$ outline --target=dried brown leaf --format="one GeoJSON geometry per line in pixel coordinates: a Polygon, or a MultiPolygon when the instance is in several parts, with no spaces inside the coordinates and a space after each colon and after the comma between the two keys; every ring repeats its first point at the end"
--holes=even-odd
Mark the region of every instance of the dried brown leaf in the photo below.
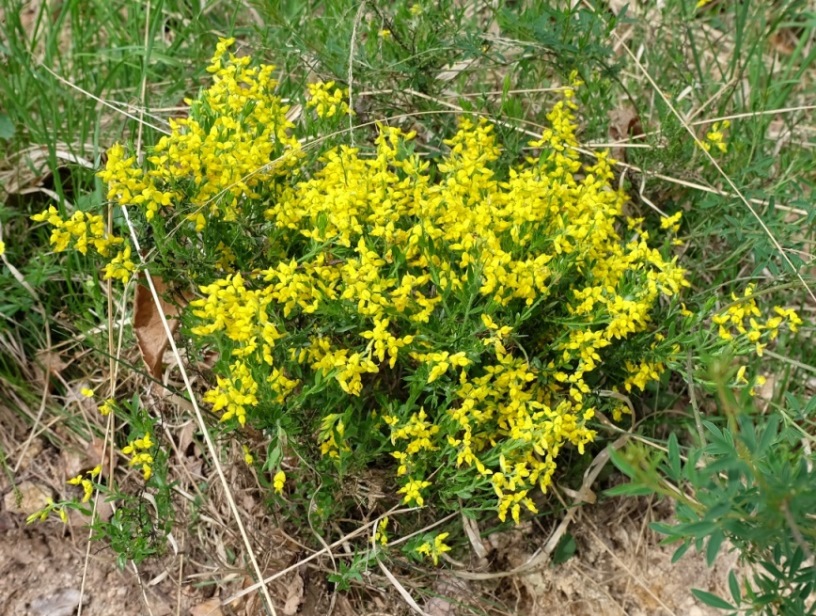
{"type": "MultiPolygon", "coordinates": [[[[162,372],[162,359],[169,342],[169,338],[162,322],[161,315],[152,296],[149,286],[139,283],[136,287],[134,299],[134,312],[133,327],[139,349],[143,360],[147,367],[150,375],[159,380],[162,372]]],[[[184,303],[181,299],[176,303],[170,303],[164,297],[168,287],[160,277],[151,276],[153,284],[159,297],[159,303],[170,328],[170,333],[175,333],[179,323],[176,318],[184,303]]]]}
{"type": "Polygon", "coordinates": [[[105,440],[94,436],[89,444],[87,444],[85,452],[92,468],[98,465],[102,465],[102,476],[107,476],[107,469],[104,464],[105,458],[105,454],[111,450],[107,447],[105,440]]]}
{"type": "Polygon", "coordinates": [[[41,465],[41,461],[37,460],[38,456],[44,451],[44,441],[40,438],[34,438],[27,449],[21,454],[21,459],[18,460],[18,468],[22,470],[28,470],[34,465],[41,465]]]}
{"type": "Polygon", "coordinates": [[[190,612],[190,616],[223,616],[220,599],[216,596],[195,606],[191,607],[190,612]]]}
{"type": "Polygon", "coordinates": [[[282,609],[282,613],[286,616],[293,616],[297,613],[304,596],[304,583],[301,574],[297,572],[289,587],[285,603],[282,609]]]}
{"type": "Polygon", "coordinates": [[[58,375],[69,365],[64,362],[60,354],[56,351],[48,349],[42,349],[36,353],[37,360],[48,373],[58,375]]]}
{"type": "Polygon", "coordinates": [[[473,595],[473,591],[465,580],[444,574],[441,574],[433,586],[433,593],[435,596],[428,600],[425,606],[425,613],[429,616],[455,616],[458,612],[457,607],[469,597],[473,595]]]}
{"type": "MultiPolygon", "coordinates": [[[[612,141],[623,142],[640,138],[644,133],[639,114],[635,108],[627,103],[609,112],[609,118],[610,122],[608,132],[612,141]]],[[[626,160],[626,147],[611,147],[611,154],[614,159],[625,162],[626,160]]]]}

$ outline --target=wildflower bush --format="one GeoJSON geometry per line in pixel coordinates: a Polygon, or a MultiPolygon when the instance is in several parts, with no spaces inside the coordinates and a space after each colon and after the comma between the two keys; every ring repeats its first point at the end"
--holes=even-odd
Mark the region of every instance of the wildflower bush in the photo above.
{"type": "MultiPolygon", "coordinates": [[[[394,479],[393,492],[407,505],[494,510],[499,520],[519,522],[524,511],[536,514],[562,459],[575,466],[596,440],[600,417],[619,422],[632,411],[627,400],[662,379],[670,366],[685,365],[688,351],[679,344],[693,327],[702,328],[708,350],[762,351],[783,324],[798,324],[795,312],[782,308],[765,319],[753,301],[753,286],[710,315],[691,313],[680,300],[687,276],[671,252],[680,223],[679,213],[654,226],[625,213],[626,193],[615,187],[611,160],[605,151],[585,160],[579,156],[576,90],[583,85],[575,72],[547,115],[548,128],[517,158],[505,157],[494,124],[479,115],[462,115],[438,157],[427,156],[415,133],[380,121],[348,132],[349,93],[333,82],[311,84],[301,101],[283,102],[271,67],[231,53],[232,40],[221,40],[208,67],[213,83],[190,103],[189,117],[172,121],[170,133],[149,149],[143,162],[125,144],[111,146],[101,177],[112,205],[129,209],[153,273],[176,285],[193,286],[197,297],[184,311],[185,332],[196,349],[217,351],[215,374],[203,398],[226,429],[261,429],[273,440],[265,459],[245,446],[245,461],[262,463],[275,493],[300,497],[308,482],[288,482],[282,463],[284,448],[291,447],[324,477],[341,477],[370,467],[387,468],[394,479]]],[[[103,275],[126,282],[137,269],[127,240],[107,232],[95,214],[77,212],[67,219],[53,208],[34,218],[52,224],[54,249],[93,250],[108,261],[103,275]]],[[[123,450],[148,482],[155,481],[156,442],[143,430],[123,450]]],[[[418,539],[414,551],[436,562],[449,550],[446,533],[418,539]]],[[[755,386],[742,369],[733,385],[755,386]]],[[[388,543],[384,523],[375,541],[388,543]]]]}
{"type": "MultiPolygon", "coordinates": [[[[661,298],[672,300],[684,285],[683,270],[653,247],[637,222],[623,223],[624,194],[612,188],[610,164],[604,153],[587,165],[578,159],[572,82],[548,116],[552,127],[530,145],[536,151],[514,168],[492,169],[501,151],[488,120],[462,117],[443,157],[433,162],[418,155],[413,133],[380,124],[371,149],[341,144],[310,156],[301,148],[286,108],[274,92],[270,65],[250,69],[250,60],[229,54],[223,41],[213,59],[214,85],[192,104],[191,116],[155,147],[144,172],[116,146],[101,177],[109,184],[109,197],[121,205],[142,204],[147,220],[161,215],[180,217],[209,245],[229,222],[246,235],[265,238],[260,256],[237,255],[237,242],[223,244],[224,275],[200,283],[201,298],[191,303],[191,335],[220,351],[217,385],[203,396],[224,421],[269,428],[283,421],[315,434],[321,454],[340,463],[370,461],[383,452],[392,457],[405,504],[424,505],[428,493],[480,500],[491,494],[500,519],[519,519],[521,508],[536,512],[530,491],[549,488],[560,451],[570,446],[582,454],[595,435],[591,421],[597,411],[619,416],[626,408],[613,398],[601,399],[599,390],[636,391],[659,377],[673,351],[654,326],[661,298]]],[[[340,89],[327,84],[311,87],[306,109],[313,110],[315,127],[350,112],[340,89]]]]}

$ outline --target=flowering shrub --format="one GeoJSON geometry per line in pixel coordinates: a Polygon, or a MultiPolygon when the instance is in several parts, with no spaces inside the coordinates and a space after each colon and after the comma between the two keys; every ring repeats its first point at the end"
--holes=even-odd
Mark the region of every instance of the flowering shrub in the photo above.
{"type": "MultiPolygon", "coordinates": [[[[337,129],[350,112],[346,92],[332,83],[310,85],[303,121],[296,125],[276,90],[273,68],[230,53],[231,40],[222,40],[212,60],[213,85],[190,103],[190,117],[171,122],[171,132],[149,151],[144,167],[121,144],[112,146],[101,177],[108,186],[108,198],[121,207],[139,207],[154,231],[159,258],[169,272],[183,255],[201,295],[187,309],[188,330],[197,343],[220,351],[215,383],[203,398],[230,425],[301,432],[300,448],[319,450],[324,465],[345,468],[389,461],[400,486],[394,489],[406,504],[490,503],[501,519],[519,521],[522,510],[536,512],[535,490],[548,491],[560,456],[569,449],[581,456],[596,437],[592,419],[605,412],[617,420],[630,409],[620,400],[656,381],[681,351],[664,326],[664,315],[680,313],[678,295],[687,284],[682,267],[658,250],[641,220],[624,216],[625,193],[613,187],[612,161],[602,151],[590,164],[578,158],[574,94],[581,83],[574,78],[547,116],[550,125],[523,160],[510,167],[498,163],[502,149],[493,125],[483,118],[462,117],[438,159],[421,156],[415,133],[379,123],[369,142],[356,148],[323,140],[305,146],[297,136],[318,129],[337,129]]],[[[59,246],[93,244],[103,257],[113,241],[95,221],[79,234],[54,212],[42,218],[54,224],[59,246]]],[[[131,466],[140,466],[147,481],[153,469],[149,433],[127,445],[131,466]]],[[[447,550],[444,532],[418,550],[435,561],[447,550]]],[[[716,320],[721,333],[739,327],[733,307],[716,320]]],[[[283,493],[287,476],[278,467],[272,487],[283,493]]],[[[111,275],[127,280],[123,252],[111,275]]],[[[671,235],[680,227],[678,214],[661,226],[671,235]]]]}
{"type": "MultiPolygon", "coordinates": [[[[369,439],[381,439],[395,461],[404,502],[421,505],[433,484],[493,494],[500,519],[518,519],[522,507],[535,512],[531,489],[548,490],[560,451],[573,446],[580,454],[595,435],[590,423],[598,410],[621,411],[598,396],[599,389],[639,390],[660,376],[670,349],[660,345],[653,319],[660,297],[673,298],[685,283],[682,269],[649,245],[649,235],[635,223],[620,234],[625,195],[611,187],[610,161],[602,154],[592,165],[582,164],[576,152],[573,88],[568,88],[548,116],[551,126],[532,146],[538,153],[512,169],[493,168],[501,151],[490,122],[463,117],[444,157],[432,162],[417,154],[413,134],[380,124],[371,155],[343,144],[326,150],[314,166],[295,168],[303,154],[284,105],[273,93],[272,66],[250,67],[250,59],[227,54],[228,41],[221,42],[210,68],[216,83],[191,105],[191,118],[177,122],[148,158],[149,168],[143,173],[116,145],[101,176],[109,184],[109,197],[124,205],[142,205],[149,220],[173,206],[200,232],[214,219],[243,226],[270,239],[265,258],[250,271],[230,271],[200,287],[203,297],[191,303],[194,337],[217,344],[222,354],[221,373],[204,398],[224,420],[263,426],[300,409],[323,409],[315,427],[323,455],[338,459],[354,455],[369,439]],[[360,435],[352,428],[378,417],[374,434],[360,435]],[[262,208],[265,222],[251,217],[262,208]]],[[[311,87],[308,105],[321,120],[349,112],[339,89],[327,84],[311,87]]]]}

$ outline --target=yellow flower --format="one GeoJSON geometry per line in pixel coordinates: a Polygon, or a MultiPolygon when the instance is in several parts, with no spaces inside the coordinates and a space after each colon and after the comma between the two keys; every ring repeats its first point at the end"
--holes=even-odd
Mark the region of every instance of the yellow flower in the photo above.
{"type": "MultiPolygon", "coordinates": [[[[67,483],[71,485],[81,485],[83,489],[83,495],[82,502],[84,503],[89,501],[93,492],[93,482],[80,474],[68,480],[67,483]]],[[[97,467],[87,474],[93,478],[101,472],[101,467],[97,467]]]]}
{"type": "Polygon", "coordinates": [[[662,218],[661,221],[661,229],[669,229],[675,233],[679,230],[680,224],[680,220],[682,216],[682,211],[677,211],[674,215],[662,218]]]}
{"type": "Polygon", "coordinates": [[[727,152],[727,145],[724,140],[724,135],[723,131],[727,130],[730,126],[730,121],[727,120],[713,123],[710,130],[706,133],[706,140],[703,144],[703,147],[710,152],[713,146],[721,152],[723,153],[727,152]]]}
{"type": "Polygon", "coordinates": [[[6,247],[4,241],[0,240],[0,256],[4,255],[5,253],[6,247]]]}
{"type": "Polygon", "coordinates": [[[439,557],[443,554],[451,550],[450,546],[449,546],[443,542],[450,534],[446,532],[438,535],[434,538],[433,542],[427,541],[416,548],[416,552],[432,559],[434,565],[438,565],[439,557]]]}
{"type": "Polygon", "coordinates": [[[135,439],[121,449],[123,454],[132,456],[129,462],[129,466],[133,467],[137,466],[141,467],[144,480],[147,481],[152,475],[152,466],[154,462],[154,457],[148,450],[154,446],[149,432],[142,437],[135,439]]]}
{"type": "Polygon", "coordinates": [[[102,405],[99,406],[99,411],[101,415],[106,416],[110,414],[115,411],[116,407],[116,402],[111,398],[109,398],[104,401],[102,405]]]}
{"type": "Polygon", "coordinates": [[[378,32],[378,36],[382,39],[384,40],[388,40],[392,38],[393,37],[392,32],[388,29],[383,29],[378,32]]]}
{"type": "Polygon", "coordinates": [[[252,466],[254,462],[254,458],[248,446],[246,445],[242,445],[243,454],[243,458],[245,462],[248,466],[252,466]]]}
{"type": "Polygon", "coordinates": [[[84,397],[89,398],[93,398],[94,396],[94,390],[86,387],[82,387],[84,388],[81,388],[80,392],[84,397]]]}
{"type": "Polygon", "coordinates": [[[282,494],[285,485],[286,479],[286,475],[283,470],[279,470],[274,476],[273,481],[273,485],[274,489],[278,494],[282,494]]]}
{"type": "Polygon", "coordinates": [[[417,506],[424,506],[424,499],[419,491],[431,485],[431,482],[419,480],[409,479],[406,485],[399,489],[397,493],[405,494],[403,501],[406,504],[411,504],[411,502],[416,502],[417,506]]]}
{"type": "Polygon", "coordinates": [[[388,543],[388,537],[386,531],[389,521],[389,516],[385,516],[377,525],[375,534],[372,538],[372,543],[379,543],[383,546],[386,546],[388,543]]]}
{"type": "Polygon", "coordinates": [[[123,250],[119,251],[116,255],[104,268],[105,275],[105,279],[115,279],[119,280],[123,283],[127,283],[135,270],[135,265],[131,258],[131,250],[129,245],[126,245],[123,250]]]}
{"type": "Polygon", "coordinates": [[[773,309],[779,316],[788,320],[788,327],[794,333],[798,331],[798,326],[802,324],[803,322],[795,310],[782,308],[777,306],[773,309]]]}
{"type": "Polygon", "coordinates": [[[31,514],[26,519],[26,524],[31,524],[38,521],[45,521],[52,511],[58,511],[60,518],[64,523],[67,519],[64,513],[63,508],[55,504],[52,498],[48,497],[45,505],[42,509],[31,514]]]}
{"type": "Polygon", "coordinates": [[[758,389],[765,385],[767,381],[766,377],[762,375],[758,375],[754,380],[754,384],[749,390],[749,396],[754,396],[758,393],[758,389]]]}

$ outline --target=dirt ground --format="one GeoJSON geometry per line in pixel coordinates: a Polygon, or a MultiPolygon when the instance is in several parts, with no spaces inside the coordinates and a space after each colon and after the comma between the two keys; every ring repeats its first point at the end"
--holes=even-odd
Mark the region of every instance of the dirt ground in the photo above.
{"type": "MultiPolygon", "coordinates": [[[[582,509],[571,527],[577,546],[576,554],[559,567],[497,582],[463,582],[441,568],[436,581],[431,583],[434,592],[454,598],[417,600],[424,613],[434,616],[481,613],[492,614],[602,616],[704,616],[719,613],[696,602],[691,594],[691,587],[724,594],[729,569],[737,565],[735,556],[724,552],[713,569],[707,568],[701,555],[690,552],[675,566],[670,561],[674,548],[658,546],[658,538],[647,527],[649,521],[668,518],[670,513],[665,506],[652,507],[650,502],[627,500],[582,509]],[[484,597],[483,605],[504,606],[479,612],[462,606],[473,603],[476,596],[484,597]]],[[[87,528],[62,524],[57,520],[27,526],[21,508],[32,505],[8,497],[11,492],[4,485],[5,507],[0,514],[0,610],[6,616],[70,616],[76,613],[81,597],[87,616],[178,615],[262,614],[258,597],[219,609],[218,600],[240,589],[249,579],[239,573],[224,576],[214,556],[208,563],[201,554],[186,561],[176,556],[138,568],[128,567],[122,572],[115,566],[113,554],[99,543],[87,544],[87,528]]],[[[372,576],[365,585],[381,587],[361,601],[359,594],[329,596],[324,573],[303,568],[270,591],[278,603],[277,614],[313,616],[318,615],[397,615],[413,613],[384,576],[372,576]]],[[[531,557],[538,531],[529,522],[516,530],[486,539],[494,571],[516,567],[531,557]]],[[[279,558],[265,561],[268,573],[288,564],[279,558]]]]}
{"type": "MultiPolygon", "coordinates": [[[[165,615],[174,613],[175,597],[169,597],[161,586],[141,586],[139,579],[133,570],[120,571],[115,565],[112,555],[97,544],[92,545],[86,562],[86,540],[70,533],[64,533],[62,528],[51,523],[26,527],[21,526],[15,515],[3,512],[0,522],[0,578],[4,581],[0,587],[0,603],[6,616],[70,616],[77,613],[80,597],[84,597],[82,613],[91,616],[127,616],[144,614],[165,615]]],[[[180,613],[189,614],[187,597],[183,597],[185,609],[180,613]]]]}

